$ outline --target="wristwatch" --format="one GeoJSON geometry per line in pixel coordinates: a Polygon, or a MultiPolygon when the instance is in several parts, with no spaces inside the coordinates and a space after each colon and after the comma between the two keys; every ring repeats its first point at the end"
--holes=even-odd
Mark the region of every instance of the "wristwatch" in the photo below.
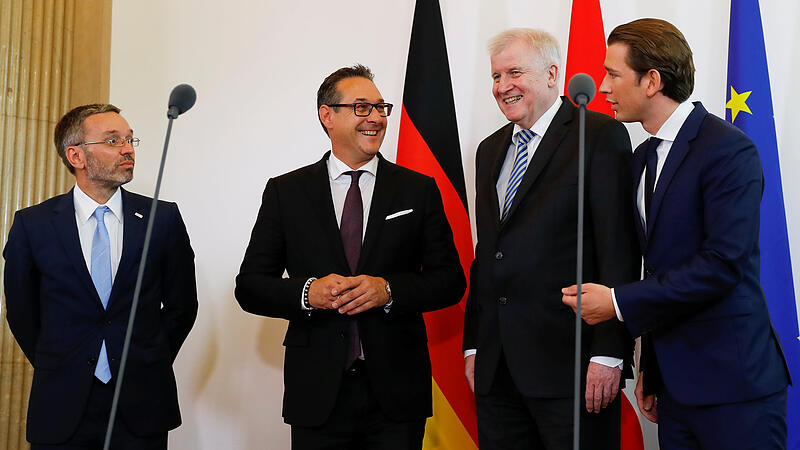
{"type": "Polygon", "coordinates": [[[389,297],[387,304],[391,302],[392,302],[392,294],[389,282],[386,280],[385,286],[385,290],[387,294],[389,297]]]}

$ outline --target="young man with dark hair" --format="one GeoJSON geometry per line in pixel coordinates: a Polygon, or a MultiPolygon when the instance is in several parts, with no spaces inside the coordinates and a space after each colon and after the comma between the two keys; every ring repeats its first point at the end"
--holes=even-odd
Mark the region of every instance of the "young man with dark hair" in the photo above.
{"type": "MultiPolygon", "coordinates": [[[[700,102],[687,102],[694,84],[692,53],[684,37],[671,23],[656,19],[641,19],[617,27],[609,36],[605,66],[608,73],[600,87],[621,122],[640,122],[651,137],[635,150],[632,175],[638,187],[635,199],[637,232],[644,260],[644,280],[611,288],[595,284],[583,285],[582,314],[588,324],[623,321],[633,336],[642,336],[642,352],[636,393],[640,411],[650,420],[658,423],[661,449],[784,449],[786,445],[786,408],[789,374],[779,342],[771,324],[759,278],[759,210],[764,180],[756,146],[738,128],[707,112],[700,102]]],[[[563,301],[574,308],[576,291],[574,286],[564,289],[563,301]]]]}

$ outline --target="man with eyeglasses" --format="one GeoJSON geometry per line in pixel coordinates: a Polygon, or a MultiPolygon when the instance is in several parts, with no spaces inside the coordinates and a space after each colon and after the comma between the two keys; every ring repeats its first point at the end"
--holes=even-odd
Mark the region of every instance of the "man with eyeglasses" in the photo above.
{"type": "Polygon", "coordinates": [[[388,162],[378,153],[393,106],[384,101],[368,68],[360,65],[336,70],[324,80],[317,94],[318,117],[333,147],[316,163],[269,180],[236,283],[235,295],[244,311],[290,321],[284,342],[285,351],[283,417],[291,427],[292,449],[352,448],[357,449],[421,449],[426,420],[431,414],[431,368],[422,313],[457,304],[465,289],[465,280],[435,180],[388,162]]]}
{"type": "MultiPolygon", "coordinates": [[[[138,139],[118,108],[109,104],[91,104],[77,107],[66,114],[56,126],[54,140],[58,154],[77,181],[73,189],[37,205],[17,211],[3,255],[6,261],[4,277],[9,327],[34,369],[27,419],[27,438],[34,449],[99,449],[103,445],[112,402],[151,203],[151,199],[120,188],[132,179],[138,139]]],[[[138,449],[167,449],[167,432],[181,424],[172,363],[194,323],[197,311],[194,256],[182,218],[175,203],[159,202],[155,221],[111,444],[111,448],[138,449]]]]}

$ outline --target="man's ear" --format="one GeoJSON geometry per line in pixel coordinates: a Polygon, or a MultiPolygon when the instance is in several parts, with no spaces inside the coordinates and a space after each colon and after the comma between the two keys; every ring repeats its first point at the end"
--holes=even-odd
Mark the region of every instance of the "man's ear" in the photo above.
{"type": "Polygon", "coordinates": [[[82,169],[86,167],[85,151],[79,146],[70,146],[65,149],[65,154],[70,164],[76,169],[82,169]]]}
{"type": "Polygon", "coordinates": [[[333,108],[327,105],[321,105],[318,111],[319,119],[325,128],[330,130],[333,126],[333,117],[334,113],[333,108]]]}
{"type": "Polygon", "coordinates": [[[548,77],[547,84],[548,82],[548,87],[553,88],[551,87],[555,86],[558,81],[558,67],[554,63],[547,68],[548,77]]]}
{"type": "Polygon", "coordinates": [[[647,83],[645,92],[648,97],[653,97],[659,92],[663,90],[664,85],[659,72],[655,69],[650,69],[644,76],[644,82],[647,83]]]}

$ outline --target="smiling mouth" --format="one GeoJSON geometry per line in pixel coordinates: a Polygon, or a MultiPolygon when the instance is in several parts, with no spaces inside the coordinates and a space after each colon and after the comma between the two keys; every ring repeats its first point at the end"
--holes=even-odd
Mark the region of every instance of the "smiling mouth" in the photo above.
{"type": "Polygon", "coordinates": [[[504,103],[509,104],[513,104],[521,100],[524,97],[521,95],[517,95],[519,96],[510,97],[503,100],[504,103]]]}
{"type": "Polygon", "coordinates": [[[359,131],[362,135],[371,136],[376,136],[378,131],[379,130],[361,130],[359,131]]]}

